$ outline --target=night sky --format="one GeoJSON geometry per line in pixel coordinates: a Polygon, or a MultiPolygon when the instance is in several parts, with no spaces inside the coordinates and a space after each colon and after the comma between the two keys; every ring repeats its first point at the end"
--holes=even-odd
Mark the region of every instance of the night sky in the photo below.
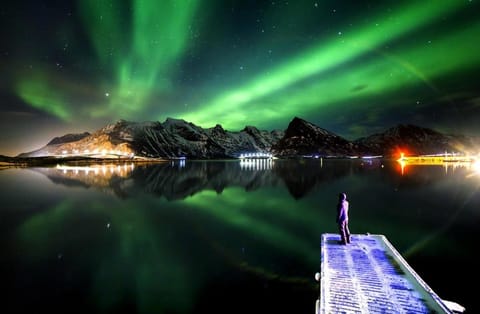
{"type": "Polygon", "coordinates": [[[399,123],[410,123],[444,132],[480,136],[480,0],[384,1],[340,1],[302,0],[276,1],[228,0],[98,0],[60,1],[10,0],[0,8],[0,111],[0,154],[12,156],[41,147],[55,136],[86,131],[92,132],[119,119],[134,121],[163,121],[168,117],[183,119],[205,128],[220,124],[228,131],[239,131],[247,125],[253,125],[263,130],[286,129],[293,117],[297,116],[351,140],[382,131],[399,123]]]}

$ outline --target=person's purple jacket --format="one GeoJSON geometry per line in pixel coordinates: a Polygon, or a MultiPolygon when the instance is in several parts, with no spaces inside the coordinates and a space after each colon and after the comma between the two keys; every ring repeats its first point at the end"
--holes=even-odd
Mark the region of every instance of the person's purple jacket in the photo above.
{"type": "Polygon", "coordinates": [[[349,204],[347,200],[346,199],[346,194],[344,193],[340,193],[339,196],[339,201],[337,205],[337,213],[336,222],[339,223],[343,222],[344,221],[348,221],[348,216],[349,204]]]}

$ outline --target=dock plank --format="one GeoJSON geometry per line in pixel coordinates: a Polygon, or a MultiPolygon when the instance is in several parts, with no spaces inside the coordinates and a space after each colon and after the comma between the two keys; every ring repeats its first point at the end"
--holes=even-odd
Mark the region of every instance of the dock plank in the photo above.
{"type": "Polygon", "coordinates": [[[354,234],[349,245],[341,245],[339,234],[322,234],[321,247],[320,297],[316,310],[317,314],[348,313],[356,313],[360,314],[373,313],[452,313],[438,296],[406,262],[384,235],[354,234]]]}

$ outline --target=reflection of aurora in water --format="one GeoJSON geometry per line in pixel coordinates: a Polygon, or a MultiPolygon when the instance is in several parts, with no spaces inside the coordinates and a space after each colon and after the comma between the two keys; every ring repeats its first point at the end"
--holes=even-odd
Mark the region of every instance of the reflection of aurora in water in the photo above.
{"type": "MultiPolygon", "coordinates": [[[[269,169],[255,170],[241,168],[237,161],[219,162],[186,162],[183,168],[175,164],[164,164],[147,167],[135,166],[126,177],[112,175],[108,181],[95,180],[72,184],[72,172],[62,181],[63,169],[7,170],[0,172],[0,183],[5,191],[0,200],[4,209],[0,213],[0,235],[5,265],[16,265],[7,282],[13,289],[12,305],[29,294],[31,307],[46,308],[57,302],[64,304],[74,302],[82,312],[111,312],[121,308],[140,313],[196,313],[201,312],[224,313],[226,308],[205,300],[223,300],[225,305],[243,299],[238,311],[257,306],[277,312],[311,313],[318,291],[312,276],[319,269],[320,235],[324,232],[335,232],[334,207],[338,191],[347,190],[352,205],[351,228],[354,233],[374,232],[385,234],[415,269],[441,297],[455,300],[468,307],[469,303],[449,289],[456,277],[468,271],[470,247],[473,243],[476,227],[472,225],[480,200],[477,192],[480,184],[460,170],[447,174],[435,167],[425,167],[400,175],[394,165],[377,161],[276,161],[269,169]],[[445,265],[462,265],[448,274],[442,273],[445,265]],[[29,194],[29,199],[19,197],[18,191],[29,194]],[[53,294],[61,296],[61,300],[50,298],[53,294]],[[435,280],[441,272],[442,280],[435,280]]],[[[456,286],[465,297],[469,293],[456,286]]],[[[76,178],[85,178],[80,172],[76,178]]]]}
{"type": "MultiPolygon", "coordinates": [[[[256,215],[277,215],[279,220],[300,226],[313,217],[300,217],[294,220],[293,212],[278,213],[289,202],[272,202],[266,207],[257,207],[254,211],[233,213],[223,209],[236,207],[229,200],[239,199],[244,192],[237,189],[228,189],[223,192],[225,199],[213,208],[207,204],[217,195],[210,192],[201,193],[188,200],[182,207],[195,209],[203,222],[199,223],[196,219],[176,220],[172,213],[182,208],[166,208],[164,203],[155,199],[139,204],[138,199],[131,202],[107,204],[98,201],[93,208],[84,208],[82,204],[66,202],[32,217],[20,228],[21,242],[28,258],[36,263],[55,259],[59,262],[70,260],[74,268],[81,268],[83,263],[90,266],[93,286],[91,293],[95,295],[100,308],[109,309],[121,303],[125,295],[140,301],[140,312],[148,313],[153,310],[168,311],[174,309],[188,312],[192,305],[187,301],[194,298],[195,291],[207,279],[203,273],[211,273],[221,268],[234,268],[265,280],[304,286],[314,292],[314,282],[308,277],[292,269],[291,274],[271,269],[267,263],[255,259],[250,261],[244,256],[256,251],[256,246],[266,247],[267,251],[278,251],[279,255],[314,265],[318,261],[315,243],[306,244],[305,239],[268,221],[259,219],[256,215]],[[95,224],[81,231],[75,225],[79,209],[85,215],[94,217],[95,224]],[[237,233],[245,235],[243,247],[233,248],[224,241],[225,236],[235,238],[237,233]],[[217,261],[210,265],[202,265],[197,256],[210,253],[217,261]],[[166,304],[156,304],[156,294],[161,294],[169,300],[166,304]],[[69,247],[88,247],[89,251],[71,252],[69,247]],[[150,208],[163,208],[161,216],[152,220],[152,215],[158,213],[150,208]],[[219,234],[209,226],[222,225],[223,233],[219,234]],[[195,245],[190,247],[185,239],[195,239],[195,245]],[[178,230],[177,225],[187,226],[178,230]],[[196,271],[200,264],[202,272],[196,271]]],[[[243,202],[245,206],[253,208],[255,200],[243,202]]],[[[79,221],[83,225],[87,221],[79,221]]],[[[256,252],[260,257],[263,253],[256,252]]]]}

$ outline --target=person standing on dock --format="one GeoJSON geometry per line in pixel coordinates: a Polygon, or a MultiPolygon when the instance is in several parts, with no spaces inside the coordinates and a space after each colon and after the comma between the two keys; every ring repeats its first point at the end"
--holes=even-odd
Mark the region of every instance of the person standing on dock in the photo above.
{"type": "Polygon", "coordinates": [[[344,244],[350,243],[350,233],[348,225],[348,220],[349,202],[347,201],[347,197],[346,193],[340,193],[338,202],[337,207],[337,212],[336,221],[338,225],[341,238],[341,243],[344,244]]]}

